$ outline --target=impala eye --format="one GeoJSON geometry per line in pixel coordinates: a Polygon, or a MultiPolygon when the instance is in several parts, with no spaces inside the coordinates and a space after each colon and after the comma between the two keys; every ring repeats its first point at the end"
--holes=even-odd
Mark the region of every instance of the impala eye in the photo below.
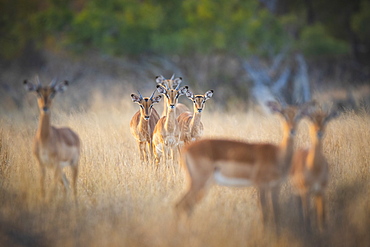
{"type": "Polygon", "coordinates": [[[139,106],[144,109],[144,106],[142,105],[139,106]]]}

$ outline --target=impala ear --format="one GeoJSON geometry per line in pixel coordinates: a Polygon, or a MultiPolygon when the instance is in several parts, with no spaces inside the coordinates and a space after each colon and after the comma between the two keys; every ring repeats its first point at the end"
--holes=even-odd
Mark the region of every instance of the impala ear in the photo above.
{"type": "Polygon", "coordinates": [[[67,87],[68,87],[69,83],[67,80],[63,80],[65,81],[61,82],[54,87],[55,92],[59,92],[61,93],[65,91],[66,91],[67,87]]]}
{"type": "Polygon", "coordinates": [[[309,102],[308,102],[304,104],[300,107],[299,114],[300,117],[310,117],[313,112],[314,112],[318,105],[318,103],[314,100],[309,102]]]}
{"type": "Polygon", "coordinates": [[[282,108],[281,104],[276,101],[268,101],[266,104],[273,113],[280,113],[282,112],[282,108]]]}
{"type": "Polygon", "coordinates": [[[214,90],[213,92],[213,90],[210,90],[206,92],[204,96],[206,100],[210,99],[213,95],[214,90]]]}
{"type": "Polygon", "coordinates": [[[23,83],[25,89],[30,92],[35,91],[37,91],[38,87],[38,86],[32,83],[27,80],[24,80],[23,83]]]}
{"type": "Polygon", "coordinates": [[[187,97],[192,100],[193,100],[194,96],[194,94],[189,90],[187,90],[185,94],[186,96],[187,97]]]}
{"type": "Polygon", "coordinates": [[[157,91],[161,94],[165,94],[167,91],[162,85],[158,84],[157,87],[157,91]]]}
{"type": "Polygon", "coordinates": [[[178,91],[180,95],[183,95],[187,93],[188,91],[188,86],[183,86],[185,87],[180,88],[178,91]]]}
{"type": "Polygon", "coordinates": [[[160,76],[156,76],[156,83],[158,84],[162,84],[162,83],[165,79],[161,74],[160,76]]]}
{"type": "Polygon", "coordinates": [[[182,81],[182,77],[177,77],[179,78],[175,78],[173,81],[173,87],[175,88],[179,85],[180,85],[182,81]]]}
{"type": "Polygon", "coordinates": [[[132,95],[131,93],[131,98],[133,102],[138,103],[141,101],[141,97],[133,93],[132,95]]]}
{"type": "Polygon", "coordinates": [[[162,95],[158,95],[154,97],[153,96],[152,101],[154,103],[159,103],[162,98],[162,95]]]}

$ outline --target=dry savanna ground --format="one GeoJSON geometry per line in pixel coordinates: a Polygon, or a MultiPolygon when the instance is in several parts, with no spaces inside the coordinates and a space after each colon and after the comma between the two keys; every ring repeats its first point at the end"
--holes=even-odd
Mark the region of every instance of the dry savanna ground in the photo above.
{"type": "MultiPolygon", "coordinates": [[[[61,185],[56,195],[51,195],[48,203],[40,199],[39,170],[32,153],[32,140],[37,127],[38,111],[35,98],[31,95],[21,110],[2,110],[0,121],[0,246],[200,246],[370,246],[370,117],[364,113],[346,112],[329,124],[324,141],[324,151],[330,166],[330,181],[327,192],[328,227],[324,233],[306,233],[302,229],[288,182],[284,185],[280,203],[282,232],[280,236],[274,235],[272,227],[262,228],[255,188],[233,188],[213,186],[205,197],[196,207],[188,226],[178,225],[174,219],[173,206],[184,193],[186,187],[184,172],[179,169],[174,176],[172,170],[161,167],[157,170],[152,166],[140,163],[137,147],[129,130],[129,121],[139,106],[132,103],[127,92],[127,97],[105,99],[97,93],[89,107],[78,107],[70,100],[65,100],[63,95],[57,95],[52,110],[52,123],[58,126],[69,126],[78,133],[83,142],[78,183],[78,206],[74,205],[72,193],[64,197],[61,185]]],[[[255,112],[217,112],[207,107],[202,116],[205,129],[204,136],[229,138],[259,142],[279,142],[281,135],[279,120],[274,116],[265,116],[255,112]]],[[[299,126],[298,145],[303,146],[309,145],[306,125],[303,120],[299,126]]],[[[47,176],[47,184],[52,185],[52,175],[50,170],[47,176]]],[[[211,99],[207,104],[217,105],[211,99]]],[[[47,186],[47,192],[51,192],[51,186],[47,186]]],[[[71,171],[66,169],[68,179],[71,171]]]]}

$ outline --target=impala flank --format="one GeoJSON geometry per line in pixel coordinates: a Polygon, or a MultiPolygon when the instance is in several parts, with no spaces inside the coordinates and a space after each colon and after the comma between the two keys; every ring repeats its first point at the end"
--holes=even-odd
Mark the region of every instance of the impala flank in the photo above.
{"type": "Polygon", "coordinates": [[[231,186],[255,186],[259,192],[259,198],[264,226],[269,220],[273,220],[277,230],[278,215],[277,206],[280,185],[289,172],[293,150],[293,137],[299,116],[299,110],[295,107],[290,107],[283,108],[276,102],[269,102],[268,105],[271,110],[280,116],[283,129],[283,136],[280,145],[266,144],[268,143],[255,144],[239,141],[220,139],[205,139],[194,142],[184,148],[181,161],[186,168],[189,188],[181,200],[177,203],[176,208],[178,213],[184,212],[190,215],[194,206],[204,195],[213,180],[220,185],[231,186]],[[270,200],[272,208],[269,208],[270,200]]]}

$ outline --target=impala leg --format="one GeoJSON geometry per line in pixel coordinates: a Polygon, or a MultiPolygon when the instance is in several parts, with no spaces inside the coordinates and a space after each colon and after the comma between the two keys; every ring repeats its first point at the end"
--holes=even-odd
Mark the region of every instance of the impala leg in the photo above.
{"type": "Polygon", "coordinates": [[[264,228],[267,225],[268,217],[267,218],[268,212],[268,206],[267,193],[266,189],[262,188],[259,188],[259,204],[261,211],[261,215],[263,222],[264,228]]]}
{"type": "Polygon", "coordinates": [[[162,158],[164,166],[167,168],[168,168],[169,164],[168,165],[169,155],[170,150],[169,147],[166,145],[164,145],[163,148],[162,158]]]}
{"type": "MultiPolygon", "coordinates": [[[[62,183],[64,186],[64,195],[66,195],[68,186],[68,181],[65,176],[65,175],[62,171],[62,170],[58,165],[55,169],[54,174],[54,182],[53,191],[53,195],[56,195],[57,191],[57,186],[58,182],[62,183]]],[[[51,200],[51,196],[52,196],[51,194],[49,199],[51,200]]]]}
{"type": "Polygon", "coordinates": [[[66,177],[65,173],[60,169],[60,179],[61,177],[60,181],[64,186],[64,194],[66,195],[69,190],[69,182],[67,178],[66,177]]]}
{"type": "Polygon", "coordinates": [[[302,196],[300,195],[296,195],[295,198],[296,203],[297,207],[298,214],[299,216],[298,215],[299,219],[299,223],[301,224],[304,224],[305,221],[304,216],[303,209],[303,205],[302,196]]]}
{"type": "Polygon", "coordinates": [[[187,191],[183,197],[179,201],[175,207],[178,214],[186,213],[188,217],[191,215],[194,205],[201,200],[204,196],[208,188],[211,184],[213,180],[212,181],[212,176],[214,172],[214,166],[209,164],[205,161],[201,160],[197,162],[194,161],[191,156],[183,155],[181,160],[183,168],[187,167],[188,177],[188,187],[187,191]],[[190,167],[195,167],[201,165],[205,167],[210,169],[205,170],[201,173],[193,172],[194,170],[190,167]]]}
{"type": "Polygon", "coordinates": [[[149,151],[148,150],[149,154],[149,159],[151,165],[153,162],[153,156],[154,158],[153,150],[153,146],[151,141],[150,141],[148,142],[147,143],[147,148],[149,151]]]}
{"type": "Polygon", "coordinates": [[[175,176],[176,172],[177,162],[176,163],[177,159],[177,148],[178,147],[174,146],[171,148],[172,156],[172,165],[173,173],[175,176]]]}
{"type": "Polygon", "coordinates": [[[164,149],[160,150],[159,151],[159,147],[155,145],[153,145],[153,149],[154,157],[157,170],[158,169],[160,161],[161,161],[161,157],[163,153],[162,154],[163,150],[164,149]]]}
{"type": "Polygon", "coordinates": [[[78,170],[79,172],[78,168],[78,164],[76,164],[71,166],[72,170],[72,184],[73,188],[74,196],[75,201],[77,202],[77,186],[78,170]]]}
{"type": "Polygon", "coordinates": [[[144,158],[146,158],[145,155],[145,142],[138,142],[138,146],[140,154],[140,159],[143,164],[147,159],[144,158]]]}
{"type": "Polygon", "coordinates": [[[179,144],[177,147],[178,156],[177,163],[181,162],[180,161],[180,158],[182,154],[182,151],[183,145],[179,144]]]}
{"type": "Polygon", "coordinates": [[[320,195],[315,195],[314,200],[315,207],[316,221],[320,232],[322,232],[324,229],[325,219],[326,215],[325,214],[324,203],[324,199],[322,194],[318,194],[320,195]]]}
{"type": "Polygon", "coordinates": [[[308,230],[310,229],[311,224],[310,219],[310,215],[309,211],[310,211],[309,203],[310,201],[310,197],[309,193],[304,193],[301,197],[302,205],[302,209],[304,221],[305,229],[308,230]]]}
{"type": "Polygon", "coordinates": [[[45,166],[43,166],[40,162],[40,190],[42,199],[45,199],[45,175],[46,171],[45,166]]]}
{"type": "Polygon", "coordinates": [[[149,158],[147,150],[147,142],[142,142],[142,150],[144,158],[145,163],[147,164],[149,162],[149,158]]]}
{"type": "Polygon", "coordinates": [[[198,191],[194,188],[190,188],[185,194],[178,202],[175,206],[175,209],[178,217],[184,214],[185,213],[187,217],[190,217],[192,213],[194,205],[195,205],[196,201],[196,195],[198,191]]]}
{"type": "Polygon", "coordinates": [[[272,188],[271,192],[270,190],[271,196],[272,213],[272,217],[274,221],[276,234],[280,235],[279,228],[279,200],[280,186],[275,186],[277,187],[272,188]]]}
{"type": "Polygon", "coordinates": [[[50,202],[53,196],[56,195],[57,191],[57,186],[58,182],[61,182],[61,178],[60,169],[59,167],[56,167],[54,171],[54,176],[53,187],[52,192],[49,197],[48,200],[50,202]]]}
{"type": "Polygon", "coordinates": [[[204,196],[206,192],[207,183],[207,179],[203,181],[199,181],[198,183],[191,183],[189,188],[185,194],[178,202],[175,206],[176,211],[178,215],[185,213],[187,217],[190,217],[193,211],[193,208],[195,204],[201,200],[204,196]]]}

